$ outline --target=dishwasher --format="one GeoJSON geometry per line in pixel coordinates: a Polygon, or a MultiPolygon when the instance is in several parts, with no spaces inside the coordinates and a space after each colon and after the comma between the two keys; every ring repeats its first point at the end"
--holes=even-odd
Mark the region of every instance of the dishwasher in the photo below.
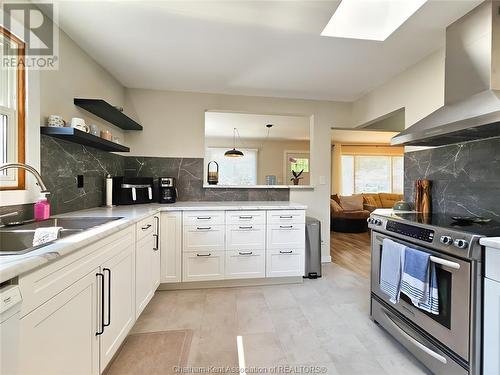
{"type": "Polygon", "coordinates": [[[18,374],[19,355],[18,350],[19,350],[20,324],[20,312],[22,299],[19,287],[16,285],[8,285],[0,288],[0,374],[18,374]]]}

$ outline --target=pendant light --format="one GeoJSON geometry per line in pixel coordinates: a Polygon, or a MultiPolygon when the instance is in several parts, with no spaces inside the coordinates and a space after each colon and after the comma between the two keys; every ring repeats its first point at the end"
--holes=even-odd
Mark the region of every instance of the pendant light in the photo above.
{"type": "Polygon", "coordinates": [[[237,130],[235,127],[233,130],[233,149],[226,151],[224,155],[226,157],[240,157],[244,156],[243,152],[239,150],[238,151],[235,147],[236,134],[237,130]]]}

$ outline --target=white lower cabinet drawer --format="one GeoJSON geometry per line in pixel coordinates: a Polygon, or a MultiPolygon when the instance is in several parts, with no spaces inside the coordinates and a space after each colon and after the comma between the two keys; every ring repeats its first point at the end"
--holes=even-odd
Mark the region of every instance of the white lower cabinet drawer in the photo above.
{"type": "Polygon", "coordinates": [[[304,248],[298,249],[283,249],[269,250],[267,251],[266,274],[267,277],[304,276],[304,248]]]}
{"type": "Polygon", "coordinates": [[[224,279],[224,275],[225,255],[224,251],[201,251],[199,252],[188,252],[183,254],[183,274],[182,281],[200,281],[224,279]]]}
{"type": "Polygon", "coordinates": [[[225,225],[192,225],[183,227],[183,251],[201,251],[205,250],[210,251],[221,251],[225,250],[225,225]]]}
{"type": "Polygon", "coordinates": [[[252,225],[241,224],[237,225],[226,225],[226,250],[245,250],[249,249],[260,250],[265,250],[265,244],[266,234],[265,225],[252,225]]]}
{"type": "Polygon", "coordinates": [[[248,250],[246,251],[227,251],[225,261],[225,278],[229,279],[262,278],[265,277],[265,250],[248,250]]]}
{"type": "Polygon", "coordinates": [[[305,245],[305,224],[268,224],[267,229],[267,248],[270,249],[297,248],[303,248],[305,245]]]}

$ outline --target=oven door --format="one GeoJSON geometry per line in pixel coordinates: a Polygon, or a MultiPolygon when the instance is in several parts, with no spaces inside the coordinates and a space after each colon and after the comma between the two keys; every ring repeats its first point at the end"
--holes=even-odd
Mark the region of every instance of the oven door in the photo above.
{"type": "Polygon", "coordinates": [[[371,289],[374,294],[398,311],[419,327],[465,360],[469,361],[470,308],[471,288],[471,266],[470,262],[459,259],[398,239],[373,231],[372,236],[372,256],[371,289]],[[384,237],[412,248],[426,252],[441,260],[443,264],[436,263],[436,270],[438,279],[439,315],[427,313],[413,305],[407,296],[401,293],[400,301],[396,304],[391,303],[388,296],[380,289],[380,275],[381,259],[384,237]]]}

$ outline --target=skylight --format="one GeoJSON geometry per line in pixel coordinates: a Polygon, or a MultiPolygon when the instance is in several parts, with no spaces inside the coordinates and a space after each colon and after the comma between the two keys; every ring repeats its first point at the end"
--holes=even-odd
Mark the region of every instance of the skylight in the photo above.
{"type": "Polygon", "coordinates": [[[416,12],[420,8],[428,1],[426,0],[342,0],[332,17],[320,35],[324,36],[381,41],[385,40],[416,12]]]}

